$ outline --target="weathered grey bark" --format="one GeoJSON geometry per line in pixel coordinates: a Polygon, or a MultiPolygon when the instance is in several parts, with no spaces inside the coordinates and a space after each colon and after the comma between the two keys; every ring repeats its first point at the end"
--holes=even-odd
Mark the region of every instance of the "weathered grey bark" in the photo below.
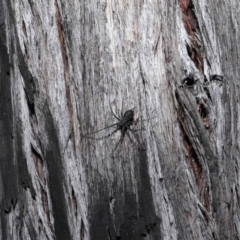
{"type": "MultiPolygon", "coordinates": [[[[53,0],[44,1],[22,0],[0,0],[0,131],[1,135],[0,176],[1,225],[0,232],[3,239],[161,239],[240,239],[239,185],[240,181],[239,135],[240,125],[239,115],[240,37],[240,4],[237,0],[221,1],[194,0],[110,1],[75,1],[53,0]],[[138,127],[143,128],[136,133],[147,150],[142,150],[126,136],[111,157],[111,153],[120,138],[120,132],[102,140],[87,139],[82,136],[116,122],[109,105],[118,113],[134,107],[138,120],[157,117],[148,121],[139,122],[138,127]]],[[[97,133],[94,137],[101,137],[110,133],[114,128],[97,133]]]]}

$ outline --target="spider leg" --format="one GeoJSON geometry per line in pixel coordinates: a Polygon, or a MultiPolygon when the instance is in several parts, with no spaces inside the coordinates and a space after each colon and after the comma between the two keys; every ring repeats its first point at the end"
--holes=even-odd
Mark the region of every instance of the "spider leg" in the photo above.
{"type": "Polygon", "coordinates": [[[121,116],[123,119],[123,113],[121,109],[121,116]]]}
{"type": "MultiPolygon", "coordinates": [[[[141,143],[135,135],[136,134],[133,134],[133,131],[132,133],[134,136],[138,143],[144,151],[146,150],[142,143],[141,143]]],[[[127,132],[126,132],[130,140],[131,140],[134,145],[136,144],[133,140],[129,133],[127,132]]],[[[132,130],[131,128],[130,131],[132,130]]]]}
{"type": "Polygon", "coordinates": [[[83,135],[83,137],[87,137],[87,136],[101,131],[107,129],[116,125],[118,124],[116,123],[111,125],[96,131],[83,135]]]}
{"type": "MultiPolygon", "coordinates": [[[[128,126],[126,126],[127,128],[133,135],[139,144],[142,148],[142,149],[147,150],[145,148],[136,135],[132,129],[128,126]]],[[[131,138],[130,137],[130,139],[131,139],[131,138]]]]}
{"type": "Polygon", "coordinates": [[[151,118],[141,120],[139,121],[140,120],[134,121],[133,120],[132,124],[137,124],[135,123],[147,121],[158,117],[156,116],[151,118]]]}
{"type": "Polygon", "coordinates": [[[124,115],[122,111],[123,109],[123,99],[125,98],[122,98],[122,103],[121,110],[120,114],[123,119],[123,115],[124,115]]]}
{"type": "Polygon", "coordinates": [[[103,137],[98,138],[90,137],[92,136],[87,136],[85,135],[84,137],[96,140],[99,140],[110,137],[111,136],[120,129],[115,129],[113,132],[103,137]]]}
{"type": "Polygon", "coordinates": [[[121,135],[120,139],[111,153],[110,156],[113,157],[113,154],[115,150],[116,150],[119,145],[119,143],[122,143],[125,135],[125,132],[123,131],[121,131],[121,135]]]}
{"type": "Polygon", "coordinates": [[[127,131],[126,133],[131,142],[135,145],[136,144],[133,140],[129,133],[127,131]]]}
{"type": "Polygon", "coordinates": [[[111,111],[115,118],[119,120],[120,122],[120,118],[115,115],[117,114],[114,113],[110,103],[109,102],[111,111]]]}
{"type": "MultiPolygon", "coordinates": [[[[136,125],[138,122],[139,121],[131,121],[128,123],[128,127],[129,127],[134,124],[136,125]]],[[[146,130],[144,128],[140,128],[138,129],[134,130],[136,129],[130,129],[135,132],[142,130],[146,130]]]]}
{"type": "Polygon", "coordinates": [[[136,132],[141,130],[145,130],[145,128],[139,128],[137,129],[132,129],[133,132],[136,132]]]}

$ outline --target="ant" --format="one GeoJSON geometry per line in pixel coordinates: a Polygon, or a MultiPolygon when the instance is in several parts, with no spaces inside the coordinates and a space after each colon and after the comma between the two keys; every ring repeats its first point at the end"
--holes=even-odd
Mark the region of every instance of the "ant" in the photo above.
{"type": "MultiPolygon", "coordinates": [[[[110,108],[113,115],[118,121],[118,122],[111,125],[103,128],[99,130],[87,134],[82,137],[84,137],[93,139],[98,140],[110,137],[111,136],[118,131],[122,132],[121,133],[121,136],[118,142],[112,152],[111,154],[112,156],[114,152],[117,148],[120,143],[122,143],[125,136],[127,133],[128,138],[133,142],[133,141],[129,133],[130,131],[134,137],[137,141],[143,151],[147,150],[145,148],[138,138],[134,132],[138,130],[133,130],[132,127],[135,124],[137,124],[138,120],[136,122],[134,119],[134,108],[131,109],[126,111],[124,114],[121,111],[121,115],[119,118],[113,111],[111,106],[110,104],[110,108]],[[114,127],[112,126],[117,126],[117,127],[114,131],[107,135],[103,137],[97,138],[91,137],[90,135],[94,134],[109,128],[114,127]]],[[[151,118],[149,119],[141,120],[144,121],[149,120],[153,118],[151,118]]]]}

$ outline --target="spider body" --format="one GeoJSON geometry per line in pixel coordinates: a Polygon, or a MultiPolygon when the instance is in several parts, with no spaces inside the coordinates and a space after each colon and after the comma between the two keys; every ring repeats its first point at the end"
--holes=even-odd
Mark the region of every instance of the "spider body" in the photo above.
{"type": "MultiPolygon", "coordinates": [[[[138,131],[133,129],[132,130],[132,125],[137,123],[138,121],[134,120],[134,108],[126,111],[123,115],[122,112],[120,117],[115,114],[112,109],[110,104],[111,111],[114,116],[118,121],[118,122],[106,127],[96,131],[90,133],[83,136],[85,137],[93,139],[98,140],[110,137],[111,136],[118,131],[119,131],[121,132],[121,136],[119,140],[116,145],[111,154],[112,155],[113,153],[117,148],[120,143],[124,141],[123,140],[125,136],[126,133],[128,137],[133,143],[133,139],[130,135],[130,132],[134,139],[135,138],[139,145],[142,150],[146,150],[145,149],[143,145],[138,138],[135,132],[138,131]],[[114,126],[117,126],[115,130],[109,134],[105,136],[97,138],[93,137],[91,137],[91,135],[99,132],[112,127],[114,126]]],[[[146,119],[141,121],[142,122],[143,121],[150,120],[151,118],[150,119],[146,119]]]]}
{"type": "Polygon", "coordinates": [[[126,130],[133,124],[134,120],[134,111],[133,109],[131,110],[127,110],[124,114],[120,120],[118,117],[119,122],[117,123],[117,127],[120,131],[121,130],[125,131],[126,130]]]}

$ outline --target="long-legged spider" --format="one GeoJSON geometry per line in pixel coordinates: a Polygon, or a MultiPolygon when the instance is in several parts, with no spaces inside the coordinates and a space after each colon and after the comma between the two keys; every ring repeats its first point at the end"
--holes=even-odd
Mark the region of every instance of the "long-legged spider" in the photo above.
{"type": "MultiPolygon", "coordinates": [[[[131,133],[137,141],[142,150],[146,150],[143,145],[138,138],[135,133],[136,130],[133,130],[132,127],[133,125],[138,123],[139,122],[138,120],[134,120],[134,108],[131,109],[126,111],[124,114],[121,111],[121,115],[119,118],[113,111],[111,106],[110,104],[110,108],[113,115],[118,121],[118,122],[111,125],[103,128],[99,130],[89,133],[83,136],[84,137],[90,138],[93,139],[98,140],[110,137],[111,136],[118,131],[122,132],[121,133],[121,136],[119,140],[116,145],[111,154],[112,155],[117,148],[120,143],[122,143],[126,133],[127,135],[132,142],[134,142],[131,137],[129,133],[130,131],[131,133]],[[114,131],[107,135],[103,137],[97,138],[89,136],[109,128],[114,127],[112,126],[117,126],[117,127],[114,131]]],[[[145,119],[140,122],[152,119],[151,117],[150,119],[145,119]]]]}

